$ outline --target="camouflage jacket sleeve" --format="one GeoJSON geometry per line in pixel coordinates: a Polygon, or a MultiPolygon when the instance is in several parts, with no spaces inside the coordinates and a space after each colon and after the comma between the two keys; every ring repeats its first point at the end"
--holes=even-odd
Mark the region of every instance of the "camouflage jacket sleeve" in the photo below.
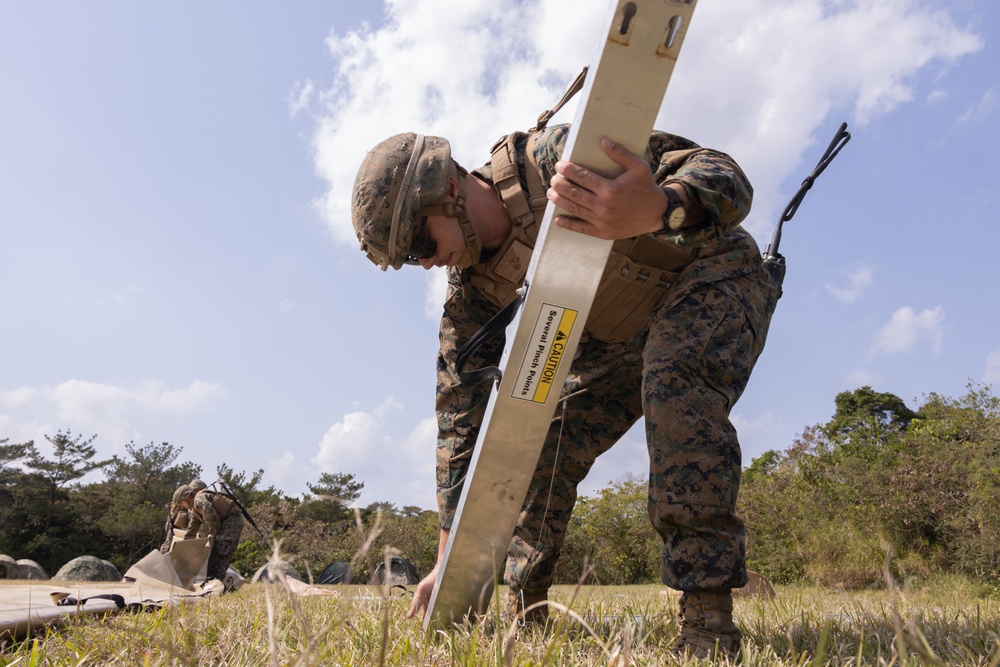
{"type": "Polygon", "coordinates": [[[185,539],[192,539],[198,536],[198,530],[204,524],[210,535],[219,535],[221,528],[221,520],[212,503],[213,497],[212,493],[203,491],[195,495],[193,509],[190,514],[190,523],[185,534],[185,539]]]}
{"type": "MultiPolygon", "coordinates": [[[[732,158],[725,153],[701,147],[688,139],[660,131],[653,131],[645,155],[656,182],[661,185],[678,183],[684,187],[690,199],[704,209],[708,217],[706,224],[672,233],[660,232],[656,235],[663,240],[686,246],[705,246],[718,240],[727,232],[739,225],[749,213],[752,201],[752,188],[745,174],[732,158]]],[[[537,139],[534,152],[543,181],[547,185],[555,172],[555,163],[560,158],[569,129],[569,125],[560,125],[544,130],[537,139]]]]}

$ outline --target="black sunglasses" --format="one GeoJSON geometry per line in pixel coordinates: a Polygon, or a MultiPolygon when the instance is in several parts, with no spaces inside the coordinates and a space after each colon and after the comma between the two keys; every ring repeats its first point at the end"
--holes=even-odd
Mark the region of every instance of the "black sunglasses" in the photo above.
{"type": "Polygon", "coordinates": [[[436,253],[437,249],[436,242],[426,237],[426,230],[427,216],[420,217],[420,226],[411,246],[408,255],[404,261],[405,264],[414,265],[419,265],[419,260],[433,257],[436,253]]]}

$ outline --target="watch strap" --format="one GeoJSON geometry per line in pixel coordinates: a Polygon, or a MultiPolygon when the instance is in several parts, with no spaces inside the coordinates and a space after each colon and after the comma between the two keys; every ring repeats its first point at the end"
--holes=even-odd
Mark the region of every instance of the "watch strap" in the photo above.
{"type": "Polygon", "coordinates": [[[686,212],[683,200],[677,192],[672,188],[668,186],[660,186],[667,198],[668,202],[667,208],[663,214],[662,218],[663,224],[663,229],[667,231],[676,231],[683,226],[686,216],[686,212]]]}

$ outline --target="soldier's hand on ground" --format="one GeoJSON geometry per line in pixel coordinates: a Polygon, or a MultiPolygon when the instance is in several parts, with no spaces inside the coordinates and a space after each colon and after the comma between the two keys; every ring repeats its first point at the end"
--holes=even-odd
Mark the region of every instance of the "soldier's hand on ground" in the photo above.
{"type": "Polygon", "coordinates": [[[558,226],[602,239],[614,240],[632,237],[662,229],[662,217],[667,205],[666,196],[653,179],[648,162],[607,137],[601,139],[601,147],[612,160],[626,169],[614,179],[608,179],[588,169],[569,162],[559,161],[547,194],[549,199],[569,215],[559,215],[553,220],[558,226]]]}
{"type": "Polygon", "coordinates": [[[406,616],[407,619],[414,617],[420,611],[421,619],[426,612],[430,598],[437,577],[438,567],[437,564],[423,580],[420,581],[415,590],[412,602],[406,616]]]}

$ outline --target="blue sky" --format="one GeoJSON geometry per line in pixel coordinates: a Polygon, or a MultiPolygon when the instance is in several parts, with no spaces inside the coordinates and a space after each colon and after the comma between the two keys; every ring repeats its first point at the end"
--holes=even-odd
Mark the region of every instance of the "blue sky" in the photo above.
{"type": "MultiPolygon", "coordinates": [[[[411,130],[448,136],[461,163],[478,167],[499,135],[530,126],[592,55],[611,5],[603,0],[524,0],[502,7],[484,0],[398,0],[382,3],[299,2],[286,6],[230,0],[202,5],[63,1],[0,4],[0,371],[0,438],[39,443],[60,429],[91,436],[102,456],[124,453],[125,443],[171,442],[211,474],[220,462],[242,470],[266,469],[265,482],[297,495],[323,471],[351,473],[366,484],[361,503],[379,500],[433,508],[433,361],[444,273],[412,269],[382,274],[359,253],[349,220],[349,188],[364,151],[391,133],[411,130]]],[[[657,125],[734,155],[755,184],[755,205],[746,225],[764,248],[780,211],[843,120],[854,137],[809,195],[781,240],[789,273],[765,352],[733,419],[741,432],[745,464],[768,449],[785,449],[805,426],[830,419],[835,393],[867,384],[916,404],[927,392],[961,396],[967,382],[1000,382],[1000,324],[996,296],[1000,154],[1000,8],[991,0],[740,0],[700,0],[657,125]]],[[[591,472],[585,494],[646,465],[641,430],[635,429],[591,472]]]]}

